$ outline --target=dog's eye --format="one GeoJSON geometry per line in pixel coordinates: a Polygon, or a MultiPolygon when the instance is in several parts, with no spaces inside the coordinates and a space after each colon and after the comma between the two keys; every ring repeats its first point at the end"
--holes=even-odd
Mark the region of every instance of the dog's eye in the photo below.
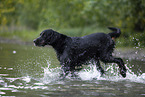
{"type": "Polygon", "coordinates": [[[43,33],[42,35],[41,33],[41,37],[42,37],[46,38],[47,36],[47,35],[43,33]]]}

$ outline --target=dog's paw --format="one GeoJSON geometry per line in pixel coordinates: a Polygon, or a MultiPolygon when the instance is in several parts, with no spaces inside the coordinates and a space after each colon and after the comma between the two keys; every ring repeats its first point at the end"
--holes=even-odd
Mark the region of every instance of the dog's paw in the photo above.
{"type": "Polygon", "coordinates": [[[125,78],[126,76],[126,69],[127,68],[123,67],[120,69],[120,74],[123,75],[121,76],[125,78]]]}
{"type": "Polygon", "coordinates": [[[100,77],[104,77],[105,76],[107,71],[103,71],[103,73],[102,71],[100,77]]]}

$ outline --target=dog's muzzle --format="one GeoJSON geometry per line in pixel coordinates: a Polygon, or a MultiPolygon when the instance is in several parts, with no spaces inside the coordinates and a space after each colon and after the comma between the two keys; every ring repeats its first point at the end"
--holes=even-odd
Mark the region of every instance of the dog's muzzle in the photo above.
{"type": "Polygon", "coordinates": [[[34,41],[33,39],[34,45],[35,46],[45,46],[45,41],[44,40],[36,39],[34,41]]]}

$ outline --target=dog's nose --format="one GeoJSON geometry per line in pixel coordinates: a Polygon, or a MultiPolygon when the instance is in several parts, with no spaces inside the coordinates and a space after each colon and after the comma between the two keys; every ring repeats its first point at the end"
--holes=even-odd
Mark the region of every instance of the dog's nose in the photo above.
{"type": "Polygon", "coordinates": [[[36,40],[36,39],[34,39],[33,41],[35,44],[36,40]]]}

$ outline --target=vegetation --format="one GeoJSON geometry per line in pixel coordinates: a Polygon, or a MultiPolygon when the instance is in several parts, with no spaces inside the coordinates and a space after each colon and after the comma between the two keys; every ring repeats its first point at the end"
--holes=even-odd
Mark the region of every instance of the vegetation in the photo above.
{"type": "Polygon", "coordinates": [[[122,31],[122,35],[118,43],[119,43],[120,46],[138,46],[142,47],[145,46],[145,10],[144,12],[145,6],[145,0],[0,0],[0,35],[4,37],[17,38],[21,38],[26,41],[32,41],[43,29],[50,28],[54,29],[62,33],[72,36],[80,36],[85,35],[96,32],[104,31],[109,32],[106,27],[111,26],[120,28],[122,31]]]}

